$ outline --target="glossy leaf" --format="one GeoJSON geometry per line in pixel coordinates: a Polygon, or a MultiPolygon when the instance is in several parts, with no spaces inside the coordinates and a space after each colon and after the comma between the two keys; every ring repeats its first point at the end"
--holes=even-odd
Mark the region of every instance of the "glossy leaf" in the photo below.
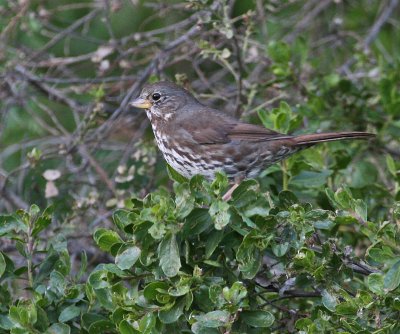
{"type": "Polygon", "coordinates": [[[136,246],[135,246],[128,248],[116,256],[115,261],[116,265],[122,270],[129,269],[134,265],[140,256],[141,252],[140,248],[136,246]]]}
{"type": "Polygon", "coordinates": [[[275,320],[274,316],[269,312],[265,311],[244,311],[240,316],[242,317],[245,323],[252,327],[264,328],[272,326],[275,320]]]}
{"type": "Polygon", "coordinates": [[[178,245],[176,240],[176,236],[173,234],[167,234],[164,238],[159,245],[158,250],[160,262],[160,265],[165,275],[169,277],[173,277],[177,275],[180,268],[181,268],[180,255],[178,245]]]}

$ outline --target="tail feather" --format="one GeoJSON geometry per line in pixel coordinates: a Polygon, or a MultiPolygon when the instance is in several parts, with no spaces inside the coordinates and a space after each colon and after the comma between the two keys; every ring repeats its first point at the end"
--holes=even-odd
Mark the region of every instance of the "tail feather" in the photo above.
{"type": "Polygon", "coordinates": [[[323,142],[336,141],[340,140],[353,139],[362,139],[367,140],[375,137],[375,134],[364,132],[335,132],[333,133],[319,133],[300,135],[293,138],[296,144],[300,146],[307,146],[312,145],[323,142]]]}

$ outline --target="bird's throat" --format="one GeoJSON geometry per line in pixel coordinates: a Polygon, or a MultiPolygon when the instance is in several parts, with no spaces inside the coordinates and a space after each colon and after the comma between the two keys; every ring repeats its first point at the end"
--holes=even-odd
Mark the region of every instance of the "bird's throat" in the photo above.
{"type": "Polygon", "coordinates": [[[165,122],[171,120],[173,117],[173,112],[169,111],[165,111],[161,109],[154,106],[150,107],[152,108],[146,110],[147,115],[150,121],[153,122],[165,122]]]}

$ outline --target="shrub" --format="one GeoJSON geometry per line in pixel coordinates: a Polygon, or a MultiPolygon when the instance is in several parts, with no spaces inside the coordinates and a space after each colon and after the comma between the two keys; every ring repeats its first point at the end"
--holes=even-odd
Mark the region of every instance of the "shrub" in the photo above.
{"type": "MultiPolygon", "coordinates": [[[[285,330],[311,333],[336,331],[349,332],[394,332],[399,329],[397,318],[399,307],[400,261],[398,256],[396,225],[388,221],[372,221],[368,219],[365,200],[355,198],[349,188],[340,188],[335,192],[327,188],[326,193],[331,209],[323,209],[298,199],[293,192],[285,190],[276,195],[261,191],[257,180],[245,180],[234,192],[230,202],[220,200],[229,182],[220,174],[211,185],[200,176],[187,180],[172,172],[175,179],[173,194],[163,189],[149,194],[144,199],[132,198],[125,209],[116,210],[113,216],[115,229],[98,228],[92,236],[99,248],[113,256],[115,262],[99,264],[88,274],[86,255],[82,253],[79,271],[73,270],[65,239],[57,238],[42,250],[40,236],[51,222],[51,207],[40,213],[35,205],[28,212],[22,211],[0,217],[1,237],[16,240],[17,249],[25,263],[17,264],[3,251],[0,256],[1,298],[0,332],[25,333],[73,333],[78,332],[99,333],[162,333],[166,332],[221,333],[264,333],[285,330]],[[43,258],[38,264],[32,264],[34,258],[43,258]]],[[[400,219],[399,204],[392,208],[393,219],[400,219]]]]}
{"type": "Polygon", "coordinates": [[[0,333],[124,333],[395,333],[399,332],[400,251],[398,231],[400,222],[399,59],[398,2],[282,1],[262,1],[198,0],[161,2],[113,0],[76,2],[66,1],[9,1],[0,5],[0,333]],[[337,142],[315,146],[265,170],[258,179],[243,181],[228,202],[221,200],[229,185],[223,174],[210,183],[198,176],[187,180],[168,167],[158,154],[145,113],[129,111],[128,102],[137,95],[144,83],[168,78],[188,88],[203,102],[250,122],[286,133],[308,133],[322,131],[368,130],[377,134],[377,140],[337,142]]]}

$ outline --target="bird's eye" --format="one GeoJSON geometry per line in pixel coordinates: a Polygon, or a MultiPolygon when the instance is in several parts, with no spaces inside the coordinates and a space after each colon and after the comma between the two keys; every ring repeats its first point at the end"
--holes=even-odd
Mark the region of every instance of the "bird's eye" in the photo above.
{"type": "Polygon", "coordinates": [[[152,98],[154,101],[158,101],[160,99],[161,95],[159,93],[155,93],[152,95],[152,98]]]}

